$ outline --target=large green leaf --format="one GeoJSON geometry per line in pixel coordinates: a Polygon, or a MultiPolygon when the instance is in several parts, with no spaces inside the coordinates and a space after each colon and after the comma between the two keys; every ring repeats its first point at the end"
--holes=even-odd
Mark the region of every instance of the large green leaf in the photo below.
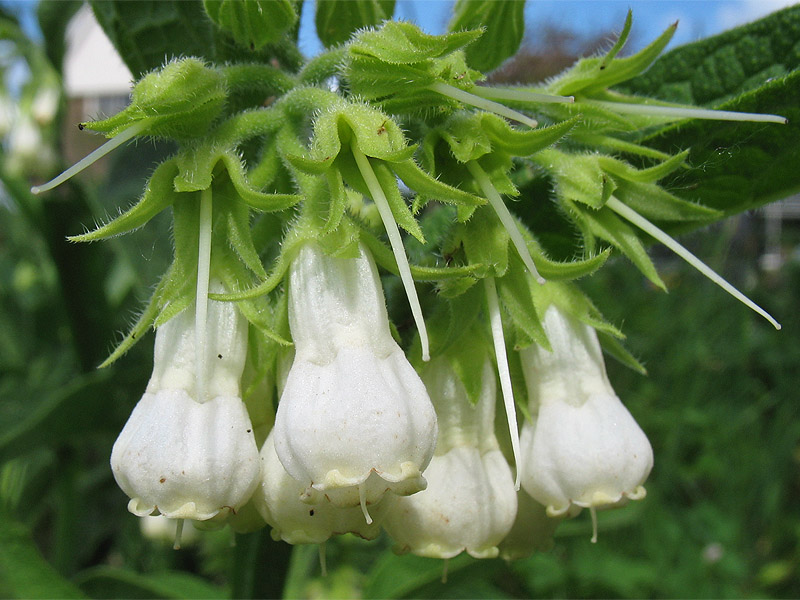
{"type": "Polygon", "coordinates": [[[673,50],[657,60],[646,73],[625,84],[624,91],[684,103],[694,103],[727,110],[775,114],[787,117],[788,124],[693,121],[667,126],[649,135],[645,140],[646,145],[672,153],[677,148],[691,148],[688,162],[693,168],[674,175],[663,183],[683,197],[734,214],[787,196],[800,189],[800,170],[797,165],[800,152],[800,11],[800,5],[780,11],[752,24],[673,50]]]}
{"type": "Polygon", "coordinates": [[[76,579],[83,589],[87,591],[92,598],[152,598],[181,599],[185,598],[202,599],[220,598],[227,596],[225,591],[196,576],[185,573],[170,571],[142,574],[123,568],[100,566],[88,570],[78,575],[76,579]]]}
{"type": "Polygon", "coordinates": [[[158,67],[170,58],[180,56],[194,56],[212,59],[215,52],[211,24],[200,0],[139,0],[135,2],[109,2],[101,0],[91,0],[90,4],[98,21],[135,77],[158,67]]]}
{"type": "Polygon", "coordinates": [[[318,36],[325,46],[329,47],[347,41],[354,32],[365,27],[374,26],[391,17],[394,11],[395,0],[316,0],[316,27],[318,36]]]}
{"type": "Polygon", "coordinates": [[[524,19],[525,2],[521,0],[458,0],[455,5],[453,18],[448,27],[449,31],[475,30],[483,27],[485,30],[483,35],[466,49],[466,57],[470,66],[484,72],[492,70],[516,53],[523,38],[525,26],[524,19]]]}
{"type": "Polygon", "coordinates": [[[0,596],[22,598],[86,598],[81,590],[57,573],[55,569],[44,559],[35,545],[27,528],[0,511],[0,596]]]}

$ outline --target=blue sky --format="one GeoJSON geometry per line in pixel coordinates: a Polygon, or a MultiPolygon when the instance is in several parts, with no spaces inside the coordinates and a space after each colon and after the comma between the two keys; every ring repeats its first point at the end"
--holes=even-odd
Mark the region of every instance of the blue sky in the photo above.
{"type": "MultiPolygon", "coordinates": [[[[527,32],[535,31],[535,24],[543,22],[555,24],[581,34],[605,34],[619,31],[629,7],[633,10],[633,34],[631,50],[644,45],[656,37],[673,22],[679,19],[679,27],[670,47],[687,43],[751,21],[780,8],[798,2],[783,0],[528,0],[526,7],[527,32]]],[[[435,34],[445,31],[454,0],[396,0],[395,17],[416,22],[428,33],[435,34]]],[[[322,48],[313,31],[313,0],[306,0],[301,29],[301,48],[307,56],[316,53],[322,48]]]]}
{"type": "MultiPolygon", "coordinates": [[[[629,6],[633,11],[634,25],[630,51],[652,40],[674,21],[679,20],[679,28],[671,43],[672,47],[703,38],[758,18],[782,7],[798,3],[790,0],[528,0],[526,8],[527,32],[535,31],[535,24],[543,22],[552,23],[584,35],[607,34],[620,30],[629,6]]],[[[455,0],[396,0],[395,17],[416,22],[428,33],[443,33],[455,0]]],[[[321,46],[313,30],[314,0],[305,0],[300,45],[306,56],[320,52],[321,46]]],[[[0,0],[0,4],[18,12],[27,30],[36,36],[35,11],[37,0],[0,0]]]]}

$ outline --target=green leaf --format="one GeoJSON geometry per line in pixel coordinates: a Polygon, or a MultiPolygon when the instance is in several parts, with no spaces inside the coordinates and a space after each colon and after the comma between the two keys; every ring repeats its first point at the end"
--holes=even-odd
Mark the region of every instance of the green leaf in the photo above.
{"type": "MultiPolygon", "coordinates": [[[[375,562],[368,574],[364,589],[364,598],[394,598],[419,597],[415,592],[425,585],[440,581],[442,576],[442,561],[419,557],[412,555],[399,556],[386,552],[375,562]]],[[[448,573],[453,573],[470,565],[474,565],[476,561],[465,553],[448,560],[448,573]]]]}
{"type": "Polygon", "coordinates": [[[598,155],[592,154],[568,154],[552,149],[546,149],[534,155],[533,160],[552,176],[558,197],[566,200],[579,202],[594,208],[602,207],[614,190],[612,179],[604,173],[598,162],[598,155]]]}
{"type": "Polygon", "coordinates": [[[448,27],[449,31],[473,30],[484,28],[484,34],[466,49],[466,56],[469,65],[483,72],[491,71],[516,53],[524,36],[524,14],[525,2],[518,0],[458,0],[454,8],[454,15],[448,27]]]}
{"type": "Polygon", "coordinates": [[[123,568],[104,566],[99,566],[85,570],[77,576],[76,580],[83,589],[88,591],[94,598],[122,598],[153,597],[171,599],[195,598],[200,599],[216,599],[227,595],[226,590],[211,584],[202,578],[182,572],[166,571],[144,574],[123,568]]]}
{"type": "Polygon", "coordinates": [[[55,569],[43,558],[33,541],[30,532],[21,524],[0,511],[0,579],[3,589],[16,598],[86,598],[80,589],[57,573],[55,569]]]}
{"type": "Polygon", "coordinates": [[[315,19],[317,34],[324,45],[330,47],[347,41],[353,33],[361,29],[377,25],[383,21],[392,17],[394,10],[395,0],[317,0],[315,19]]]}
{"type": "Polygon", "coordinates": [[[496,147],[514,156],[529,156],[553,144],[569,132],[578,122],[581,118],[577,116],[548,127],[543,127],[535,129],[529,129],[522,131],[512,128],[506,120],[496,115],[483,112],[481,116],[481,126],[496,147]]]}
{"type": "Polygon", "coordinates": [[[389,166],[404,183],[419,194],[435,199],[441,202],[469,206],[477,206],[487,204],[485,199],[446,184],[435,178],[420,168],[413,160],[413,158],[406,161],[393,163],[389,166]]]}
{"type": "Polygon", "coordinates": [[[166,59],[179,56],[194,56],[214,59],[214,52],[212,27],[200,0],[142,0],[135,2],[108,2],[104,0],[89,0],[95,16],[135,78],[162,65],[166,59]]]}
{"type": "Polygon", "coordinates": [[[70,241],[77,242],[83,242],[94,241],[130,232],[144,225],[157,214],[169,206],[174,201],[173,182],[178,170],[175,160],[169,160],[159,165],[147,183],[142,198],[132,207],[118,217],[92,231],[83,234],[69,237],[70,241]]]}
{"type": "Polygon", "coordinates": [[[624,92],[651,96],[674,102],[701,104],[709,107],[746,112],[776,114],[789,118],[788,125],[753,123],[723,123],[711,121],[691,121],[664,127],[646,137],[642,142],[658,151],[673,152],[675,147],[691,147],[689,162],[694,168],[674,174],[666,183],[678,188],[682,197],[723,211],[728,216],[787,196],[800,190],[800,171],[797,167],[797,157],[800,147],[800,6],[792,6],[758,21],[671,51],[657,60],[647,72],[621,86],[624,92]]]}
{"type": "Polygon", "coordinates": [[[412,23],[388,21],[378,31],[368,30],[358,35],[350,45],[350,54],[356,56],[362,55],[375,58],[385,63],[396,65],[420,63],[429,59],[440,58],[464,47],[480,37],[482,31],[465,31],[435,36],[426,34],[418,27],[412,23]]]}
{"type": "Polygon", "coordinates": [[[644,73],[620,86],[621,91],[681,103],[716,106],[745,92],[757,89],[772,79],[777,79],[800,67],[798,44],[800,37],[800,6],[793,6],[777,12],[755,22],[672,50],[661,57],[644,73]]]}
{"type": "Polygon", "coordinates": [[[645,249],[636,233],[609,209],[605,207],[598,210],[591,209],[583,209],[573,204],[571,214],[581,221],[591,233],[609,242],[629,258],[650,281],[661,289],[666,290],[666,286],[659,276],[655,267],[647,254],[645,249]]]}
{"type": "Polygon", "coordinates": [[[203,0],[204,7],[210,18],[220,27],[230,33],[236,42],[247,48],[259,49],[266,44],[278,41],[282,35],[294,25],[298,17],[290,0],[203,0]]]}

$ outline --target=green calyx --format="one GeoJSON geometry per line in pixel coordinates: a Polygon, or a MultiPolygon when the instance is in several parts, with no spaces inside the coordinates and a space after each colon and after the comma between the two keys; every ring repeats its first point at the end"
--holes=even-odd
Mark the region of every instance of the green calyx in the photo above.
{"type": "Polygon", "coordinates": [[[195,138],[204,135],[212,124],[220,115],[226,102],[227,92],[224,75],[218,70],[208,66],[196,57],[169,61],[161,68],[146,75],[135,84],[131,97],[131,103],[126,109],[107,119],[84,123],[83,127],[90,130],[100,132],[112,137],[136,123],[144,122],[142,134],[160,137],[179,139],[195,138]]]}

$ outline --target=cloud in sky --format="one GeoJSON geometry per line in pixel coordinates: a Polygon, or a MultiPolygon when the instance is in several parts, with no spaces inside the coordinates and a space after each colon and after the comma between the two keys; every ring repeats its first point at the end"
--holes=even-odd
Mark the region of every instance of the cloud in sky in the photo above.
{"type": "Polygon", "coordinates": [[[721,4],[716,17],[719,21],[722,29],[727,29],[741,25],[752,21],[785,7],[798,4],[797,0],[741,0],[737,2],[728,2],[721,4]]]}

